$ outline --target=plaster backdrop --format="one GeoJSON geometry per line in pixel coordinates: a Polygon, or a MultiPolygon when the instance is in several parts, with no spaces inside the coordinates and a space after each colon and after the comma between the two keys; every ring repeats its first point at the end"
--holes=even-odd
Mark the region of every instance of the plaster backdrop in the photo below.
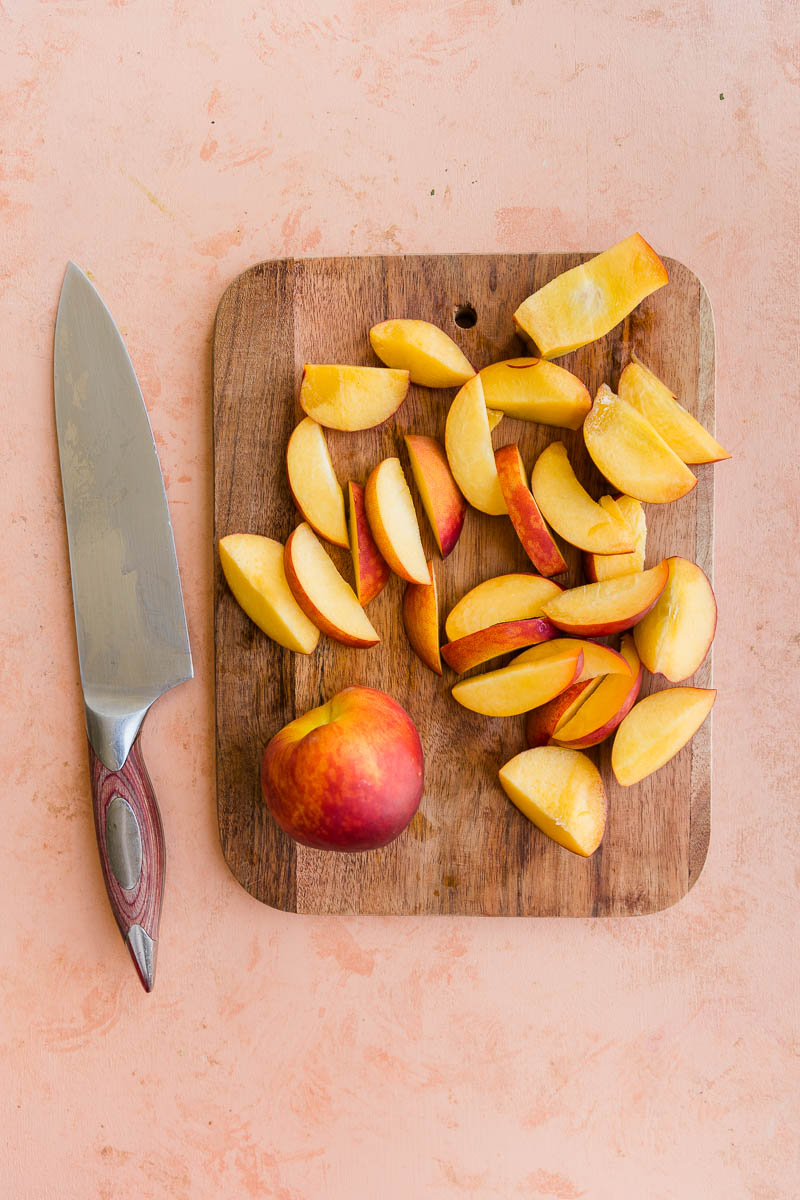
{"type": "Polygon", "coordinates": [[[161,0],[62,3],[4,0],[0,7],[0,377],[3,510],[1,635],[4,919],[0,922],[2,1191],[11,1200],[144,1200],[518,1197],[550,1200],[719,1197],[788,1200],[797,1190],[797,687],[797,536],[798,23],[792,0],[577,0],[339,0],[294,4],[161,0]],[[212,728],[210,348],[215,307],[227,283],[255,260],[286,255],[600,249],[635,229],[701,275],[716,311],[718,436],[735,457],[717,469],[716,588],[721,612],[715,654],[713,831],[706,870],[680,906],[652,918],[619,920],[304,919],[269,910],[249,898],[228,873],[217,842],[212,728]],[[67,258],[89,269],[124,333],[149,408],[171,506],[197,675],[154,707],[145,744],[168,835],[169,871],[156,992],[141,991],[106,903],[94,842],[52,409],[52,328],[67,258]]]}

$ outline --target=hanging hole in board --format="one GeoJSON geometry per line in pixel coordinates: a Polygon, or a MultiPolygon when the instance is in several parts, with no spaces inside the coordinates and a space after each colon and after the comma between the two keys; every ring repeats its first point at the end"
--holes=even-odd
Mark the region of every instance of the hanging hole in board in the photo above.
{"type": "Polygon", "coordinates": [[[468,304],[463,304],[455,306],[453,317],[455,324],[462,329],[469,329],[475,326],[477,322],[477,314],[473,306],[468,304]]]}

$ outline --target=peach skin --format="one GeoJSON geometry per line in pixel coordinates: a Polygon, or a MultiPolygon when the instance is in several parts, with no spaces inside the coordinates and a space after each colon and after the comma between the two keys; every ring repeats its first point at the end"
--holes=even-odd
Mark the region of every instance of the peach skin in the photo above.
{"type": "Polygon", "coordinates": [[[474,369],[454,341],[440,328],[426,321],[407,319],[389,319],[373,326],[370,331],[370,342],[377,357],[388,367],[409,370],[411,383],[430,388],[442,388],[459,387],[475,374],[474,369]]]}
{"type": "Polygon", "coordinates": [[[321,631],[336,640],[354,647],[367,648],[376,644],[380,639],[350,586],[343,578],[308,524],[303,523],[294,530],[287,541],[284,552],[284,564],[288,585],[299,606],[321,631]]]}
{"type": "Polygon", "coordinates": [[[611,763],[616,778],[622,786],[630,786],[649,776],[672,759],[692,738],[708,716],[716,698],[716,691],[689,687],[675,687],[648,695],[632,708],[619,727],[612,750],[611,763]]]}
{"type": "Polygon", "coordinates": [[[293,499],[301,515],[318,535],[339,546],[348,546],[348,537],[342,489],[335,475],[322,427],[307,416],[296,426],[289,439],[286,454],[287,476],[293,499]]]}
{"type": "Polygon", "coordinates": [[[601,776],[593,763],[581,753],[556,747],[539,747],[523,751],[501,768],[499,775],[501,786],[518,809],[546,835],[571,852],[587,858],[594,853],[602,840],[606,822],[606,796],[601,776]]]}
{"type": "Polygon", "coordinates": [[[392,697],[371,687],[357,686],[344,689],[326,703],[289,723],[270,740],[264,753],[261,770],[262,793],[270,813],[285,832],[301,844],[319,849],[354,852],[372,850],[390,843],[406,827],[419,806],[424,784],[424,761],[419,735],[410,717],[392,697]]]}
{"type": "Polygon", "coordinates": [[[394,573],[409,582],[429,584],[429,574],[412,497],[399,458],[391,457],[382,461],[370,472],[365,491],[365,506],[370,529],[381,554],[394,573]]]}
{"type": "Polygon", "coordinates": [[[563,273],[541,288],[521,304],[514,315],[514,323],[520,333],[538,348],[544,358],[549,359],[568,353],[606,334],[623,320],[643,299],[668,282],[667,272],[660,258],[639,234],[635,233],[587,262],[563,273]]]}
{"type": "Polygon", "coordinates": [[[618,382],[618,394],[647,418],[675,453],[687,464],[697,464],[720,461],[732,457],[715,439],[679,402],[670,389],[633,354],[631,362],[623,369],[618,382]]]}
{"type": "Polygon", "coordinates": [[[566,638],[532,647],[539,655],[521,664],[513,663],[505,667],[458,682],[452,688],[453,697],[464,707],[487,716],[511,716],[521,714],[551,699],[575,682],[583,667],[583,652],[566,638]]]}
{"type": "Polygon", "coordinates": [[[542,616],[542,604],[561,593],[562,587],[557,583],[532,573],[510,573],[485,580],[466,593],[454,606],[446,619],[445,630],[448,640],[452,642],[498,623],[529,619],[542,616]]]}
{"type": "Polygon", "coordinates": [[[300,391],[299,402],[304,411],[319,424],[335,429],[348,431],[363,430],[383,423],[396,411],[406,398],[409,385],[409,371],[359,366],[305,364],[300,391]]]}
{"type": "Polygon", "coordinates": [[[660,673],[671,682],[679,682],[692,676],[705,659],[714,638],[717,619],[717,608],[711,584],[700,567],[685,558],[675,556],[668,559],[669,575],[665,588],[655,605],[633,630],[636,647],[645,667],[653,674],[660,673]]]}
{"type": "Polygon", "coordinates": [[[430,578],[429,584],[408,583],[404,593],[402,610],[405,630],[412,648],[421,661],[435,673],[441,675],[442,671],[440,652],[437,585],[433,565],[430,560],[427,564],[430,578]]]}
{"type": "Polygon", "coordinates": [[[284,567],[284,547],[279,541],[253,534],[233,534],[222,538],[219,543],[220,562],[228,585],[240,606],[261,630],[280,645],[297,652],[309,654],[316,648],[320,631],[298,604],[288,584],[284,567]]]}
{"type": "Polygon", "coordinates": [[[510,519],[523,547],[534,565],[542,576],[547,577],[566,572],[567,566],[544,520],[527,483],[527,476],[517,444],[509,444],[495,451],[495,462],[498,476],[510,519]]]}
{"type": "Polygon", "coordinates": [[[680,498],[695,487],[697,479],[646,418],[628,402],[616,395],[604,384],[598,389],[592,409],[584,421],[583,432],[587,451],[600,472],[621,492],[641,501],[653,503],[666,503],[680,498]]]}
{"type": "Polygon", "coordinates": [[[535,645],[556,637],[558,631],[550,622],[540,618],[531,618],[516,621],[500,622],[447,643],[441,647],[441,655],[450,667],[459,674],[493,658],[523,647],[535,645]]]}
{"type": "Polygon", "coordinates": [[[644,617],[655,604],[665,587],[669,573],[668,562],[664,560],[646,572],[612,578],[599,583],[583,585],[564,592],[543,605],[543,614],[564,632],[583,637],[598,637],[627,630],[644,617]]]}
{"type": "Polygon", "coordinates": [[[593,500],[579,482],[570,463],[566,448],[561,441],[549,444],[535,462],[531,478],[531,492],[546,521],[564,540],[583,550],[601,554],[619,554],[633,552],[635,543],[632,531],[615,512],[609,512],[593,500]]]}
{"type": "Polygon", "coordinates": [[[404,438],[414,479],[426,514],[442,558],[446,558],[452,551],[462,531],[467,509],[467,504],[454,479],[448,463],[444,448],[438,440],[427,435],[409,434],[404,438]]]}
{"type": "Polygon", "coordinates": [[[553,737],[557,744],[575,749],[584,749],[600,743],[616,729],[633,706],[641,688],[643,671],[631,634],[626,634],[621,641],[621,653],[629,668],[626,674],[605,675],[600,684],[568,719],[560,724],[553,737]]]}
{"type": "Polygon", "coordinates": [[[350,545],[353,562],[357,598],[363,607],[382,591],[388,581],[390,573],[389,567],[383,558],[372,536],[367,519],[364,498],[364,487],[359,483],[350,480],[348,487],[350,545]]]}
{"type": "Polygon", "coordinates": [[[575,375],[563,368],[542,358],[527,357],[512,359],[492,364],[479,371],[487,407],[514,418],[574,430],[579,429],[592,404],[589,390],[575,375]]]}

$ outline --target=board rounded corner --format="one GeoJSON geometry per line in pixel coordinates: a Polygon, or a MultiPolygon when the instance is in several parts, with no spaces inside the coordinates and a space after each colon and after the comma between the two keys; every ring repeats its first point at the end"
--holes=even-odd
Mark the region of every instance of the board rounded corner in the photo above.
{"type": "Polygon", "coordinates": [[[285,902],[293,903],[293,893],[286,894],[277,889],[268,896],[264,896],[260,890],[256,890],[256,886],[252,878],[245,872],[237,869],[242,863],[233,855],[228,853],[228,841],[220,828],[218,839],[223,859],[232,877],[247,895],[257,902],[275,911],[293,916],[299,915],[296,907],[287,907],[285,902]]]}
{"type": "Polygon", "coordinates": [[[698,288],[701,317],[708,322],[708,330],[713,340],[715,336],[715,324],[714,309],[709,292],[702,278],[696,271],[681,260],[673,257],[666,256],[662,259],[667,265],[670,282],[672,278],[671,271],[673,267],[678,267],[690,280],[695,282],[698,288]]]}

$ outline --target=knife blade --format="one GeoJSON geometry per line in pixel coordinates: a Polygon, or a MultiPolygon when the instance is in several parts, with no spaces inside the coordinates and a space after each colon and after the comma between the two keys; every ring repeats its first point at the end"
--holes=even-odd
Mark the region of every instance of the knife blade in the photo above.
{"type": "Polygon", "coordinates": [[[145,715],[159,695],[194,676],[171,522],[155,444],[139,384],[119,330],[95,287],[73,262],[67,264],[55,323],[54,386],[57,436],[68,539],[76,633],[88,739],[94,816],[104,881],[114,915],[146,992],[153,988],[164,877],[164,836],[159,810],[143,759],[139,737],[145,715]]]}

